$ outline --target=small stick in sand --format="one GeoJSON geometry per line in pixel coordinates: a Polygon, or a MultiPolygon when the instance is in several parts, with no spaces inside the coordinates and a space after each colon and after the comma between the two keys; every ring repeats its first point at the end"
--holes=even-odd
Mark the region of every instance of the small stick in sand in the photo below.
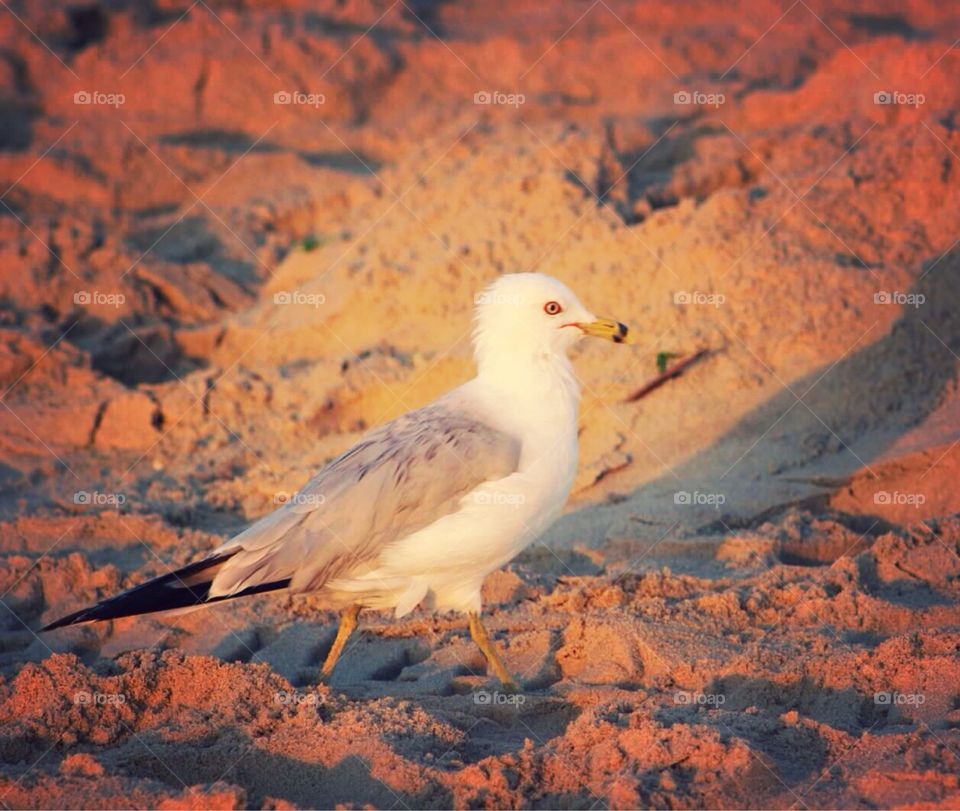
{"type": "Polygon", "coordinates": [[[683,374],[689,367],[698,362],[712,352],[709,348],[701,348],[689,356],[679,361],[672,367],[662,372],[628,396],[624,402],[634,402],[646,396],[670,380],[683,374]]]}

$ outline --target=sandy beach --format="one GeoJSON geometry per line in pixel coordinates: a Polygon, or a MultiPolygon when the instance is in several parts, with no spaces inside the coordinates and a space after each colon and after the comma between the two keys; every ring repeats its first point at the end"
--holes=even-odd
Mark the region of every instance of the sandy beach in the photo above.
{"type": "Polygon", "coordinates": [[[960,234],[960,17],[945,3],[777,2],[399,2],[7,0],[0,11],[0,808],[790,808],[960,808],[960,767],[960,234]],[[329,684],[318,679],[338,618],[320,595],[260,595],[177,616],[140,616],[40,633],[44,623],[199,558],[280,504],[369,429],[424,404],[474,375],[470,338],[474,296],[501,273],[543,271],[567,283],[592,310],[630,324],[634,344],[581,343],[572,354],[581,389],[578,478],[561,520],[484,585],[485,622],[521,690],[509,694],[489,675],[460,615],[366,613],[329,684]]]}

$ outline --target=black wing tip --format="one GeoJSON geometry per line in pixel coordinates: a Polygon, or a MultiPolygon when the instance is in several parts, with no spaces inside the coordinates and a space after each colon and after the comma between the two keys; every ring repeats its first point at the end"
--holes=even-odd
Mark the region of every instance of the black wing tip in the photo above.
{"type": "Polygon", "coordinates": [[[208,596],[210,581],[202,582],[190,587],[183,583],[183,578],[187,578],[211,568],[229,558],[230,554],[220,554],[196,562],[164,575],[154,578],[113,596],[60,618],[42,627],[40,632],[49,632],[66,626],[156,612],[203,604],[208,596]]]}
{"type": "Polygon", "coordinates": [[[67,626],[94,621],[98,618],[92,615],[96,607],[94,606],[66,615],[40,628],[40,632],[48,632],[67,626]]]}
{"type": "Polygon", "coordinates": [[[213,577],[188,584],[183,580],[212,568],[226,560],[232,553],[212,557],[184,567],[174,572],[155,578],[114,596],[60,618],[42,627],[40,632],[46,632],[73,625],[187,608],[197,608],[223,601],[287,588],[290,583],[290,578],[276,580],[250,587],[233,594],[211,597],[209,593],[213,577]]]}

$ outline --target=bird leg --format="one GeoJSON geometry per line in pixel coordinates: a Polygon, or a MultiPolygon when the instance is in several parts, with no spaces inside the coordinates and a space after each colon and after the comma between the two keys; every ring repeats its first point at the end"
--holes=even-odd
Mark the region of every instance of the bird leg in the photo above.
{"type": "Polygon", "coordinates": [[[321,677],[326,678],[330,676],[350,636],[358,624],[358,617],[362,606],[354,604],[342,611],[338,630],[334,641],[321,670],[321,677]]]}
{"type": "Polygon", "coordinates": [[[489,666],[507,690],[515,691],[517,687],[496,651],[486,632],[478,614],[471,611],[468,615],[469,621],[469,629],[471,637],[486,658],[489,666]]]}

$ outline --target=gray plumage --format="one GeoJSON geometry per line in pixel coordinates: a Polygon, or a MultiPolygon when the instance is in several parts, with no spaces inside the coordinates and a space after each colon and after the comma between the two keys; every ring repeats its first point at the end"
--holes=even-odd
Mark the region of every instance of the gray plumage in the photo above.
{"type": "Polygon", "coordinates": [[[386,546],[457,510],[461,498],[483,482],[504,478],[517,470],[521,447],[518,440],[440,402],[403,415],[368,434],[349,450],[329,463],[287,504],[256,522],[217,551],[236,552],[219,567],[210,590],[211,596],[230,595],[258,585],[289,578],[292,591],[311,591],[367,562],[373,562],[386,546]]]}

